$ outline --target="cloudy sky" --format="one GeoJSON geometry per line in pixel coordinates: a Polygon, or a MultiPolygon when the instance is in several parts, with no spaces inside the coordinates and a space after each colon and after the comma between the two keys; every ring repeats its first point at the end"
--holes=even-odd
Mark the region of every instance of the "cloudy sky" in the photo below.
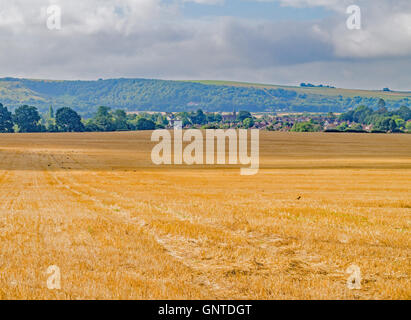
{"type": "Polygon", "coordinates": [[[90,79],[122,77],[176,79],[215,79],[297,85],[301,82],[323,83],[348,88],[380,89],[384,87],[399,90],[411,90],[411,0],[0,0],[0,77],[18,77],[60,79],[90,79]],[[347,7],[354,4],[361,8],[361,30],[350,30],[347,26],[347,7]],[[61,30],[48,30],[47,21],[54,21],[46,9],[52,5],[57,5],[62,9],[61,30]]]}

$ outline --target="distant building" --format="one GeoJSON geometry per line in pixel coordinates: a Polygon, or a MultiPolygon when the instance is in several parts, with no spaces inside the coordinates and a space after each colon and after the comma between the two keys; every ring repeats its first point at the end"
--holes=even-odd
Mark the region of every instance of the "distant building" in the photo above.
{"type": "Polygon", "coordinates": [[[176,120],[174,121],[173,122],[173,128],[176,130],[182,130],[183,126],[182,124],[184,123],[180,120],[176,120]]]}
{"type": "Polygon", "coordinates": [[[235,122],[237,118],[237,115],[235,109],[232,114],[223,114],[222,117],[222,121],[225,122],[235,122]]]}

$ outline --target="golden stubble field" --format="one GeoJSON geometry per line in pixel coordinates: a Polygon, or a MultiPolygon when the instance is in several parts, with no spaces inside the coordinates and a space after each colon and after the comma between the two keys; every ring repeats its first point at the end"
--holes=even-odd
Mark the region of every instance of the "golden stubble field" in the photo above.
{"type": "Polygon", "coordinates": [[[256,176],[241,176],[237,167],[156,167],[151,164],[150,153],[154,144],[150,140],[151,132],[131,133],[33,134],[0,134],[0,299],[411,299],[411,248],[411,135],[261,133],[261,170],[256,176]],[[347,289],[347,268],[354,264],[361,269],[361,290],[347,289]],[[47,267],[57,265],[61,273],[61,290],[47,289],[47,267]]]}

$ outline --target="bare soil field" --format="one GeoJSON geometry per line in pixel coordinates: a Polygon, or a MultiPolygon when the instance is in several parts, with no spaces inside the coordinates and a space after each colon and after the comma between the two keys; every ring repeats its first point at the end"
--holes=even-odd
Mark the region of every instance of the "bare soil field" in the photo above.
{"type": "Polygon", "coordinates": [[[34,134],[0,134],[0,299],[411,299],[411,135],[402,135],[278,133],[261,132],[260,142],[261,168],[256,176],[241,176],[238,167],[222,166],[154,166],[151,161],[151,132],[118,133],[34,134]],[[61,270],[61,290],[47,289],[47,268],[53,264],[61,270]],[[347,269],[356,264],[361,270],[361,289],[351,290],[347,287],[347,269]]]}

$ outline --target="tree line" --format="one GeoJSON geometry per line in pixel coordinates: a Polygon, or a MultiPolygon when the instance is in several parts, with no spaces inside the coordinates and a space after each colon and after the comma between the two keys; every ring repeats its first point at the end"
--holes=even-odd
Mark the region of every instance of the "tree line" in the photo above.
{"type": "Polygon", "coordinates": [[[386,108],[383,100],[381,100],[378,110],[373,110],[372,108],[362,105],[354,109],[340,115],[340,120],[344,122],[340,125],[340,129],[348,128],[348,122],[356,124],[361,125],[372,125],[372,132],[411,132],[411,110],[408,106],[403,106],[395,110],[390,111],[386,108]]]}
{"type": "Polygon", "coordinates": [[[90,119],[82,119],[76,111],[68,107],[59,108],[56,112],[50,106],[48,113],[44,115],[40,114],[37,108],[33,106],[24,105],[19,107],[12,113],[4,106],[0,102],[0,132],[5,133],[21,132],[25,133],[32,132],[77,132],[133,130],[153,130],[159,127],[153,120],[135,115],[129,115],[123,110],[110,110],[110,108],[103,106],[99,107],[94,116],[90,119]]]}
{"type": "MultiPolygon", "coordinates": [[[[147,130],[164,129],[170,124],[167,116],[161,113],[147,113],[131,114],[121,109],[111,110],[109,107],[103,106],[98,107],[97,111],[91,118],[87,119],[82,118],[76,111],[68,107],[59,108],[55,113],[51,106],[46,114],[41,114],[36,107],[27,105],[21,106],[15,109],[13,113],[0,103],[0,132],[4,133],[23,132],[21,133],[36,132],[96,132],[119,131],[147,130]]],[[[191,112],[169,113],[169,118],[182,120],[183,126],[209,128],[224,128],[223,118],[221,114],[217,113],[205,113],[201,109],[191,112]]],[[[254,120],[250,112],[246,111],[240,111],[234,121],[247,129],[254,125],[254,120]]]]}

